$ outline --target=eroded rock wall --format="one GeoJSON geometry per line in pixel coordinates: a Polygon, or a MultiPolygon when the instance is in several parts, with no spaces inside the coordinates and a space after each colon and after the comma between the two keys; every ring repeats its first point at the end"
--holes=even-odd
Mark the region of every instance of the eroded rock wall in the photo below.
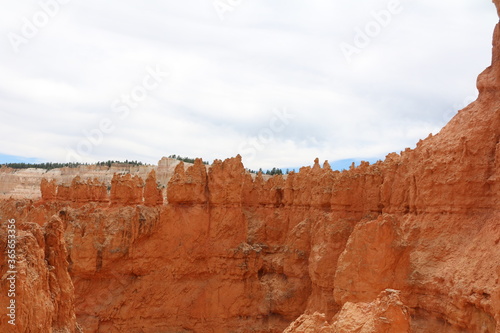
{"type": "Polygon", "coordinates": [[[0,305],[3,310],[0,322],[0,331],[18,333],[34,333],[81,332],[80,327],[76,324],[74,287],[68,272],[67,251],[64,236],[64,227],[62,221],[55,216],[41,226],[35,223],[22,222],[18,220],[9,219],[3,222],[0,232],[0,246],[6,252],[1,260],[0,273],[2,277],[0,284],[2,294],[0,305]],[[15,238],[9,238],[9,230],[16,230],[15,238]],[[15,225],[15,229],[3,227],[8,225],[15,225]],[[13,253],[16,257],[10,257],[13,253]],[[8,308],[14,307],[14,311],[8,308]],[[9,241],[15,239],[14,243],[9,241]]]}
{"type": "MultiPolygon", "coordinates": [[[[492,65],[479,76],[477,85],[480,92],[478,100],[459,112],[440,133],[420,141],[415,149],[388,155],[384,161],[371,165],[367,163],[343,172],[332,171],[327,162],[303,168],[298,173],[266,179],[261,175],[253,177],[245,171],[240,157],[215,162],[208,170],[199,159],[191,166],[163,163],[158,178],[170,180],[164,194],[153,172],[148,177],[114,176],[109,192],[102,182],[74,179],[69,187],[48,180],[41,183],[42,200],[5,200],[0,202],[0,211],[5,218],[1,226],[1,241],[5,242],[6,218],[20,221],[19,242],[20,250],[19,303],[23,307],[19,317],[19,332],[45,330],[74,332],[78,329],[74,318],[88,332],[282,332],[467,332],[500,333],[500,161],[500,27],[495,27],[492,65]],[[166,177],[165,171],[175,167],[174,175],[166,177]]],[[[5,292],[6,280],[2,279],[1,291],[5,292]]],[[[0,269],[6,272],[5,256],[0,269]]]]}
{"type": "Polygon", "coordinates": [[[90,179],[96,179],[100,182],[109,185],[114,174],[117,173],[122,174],[129,173],[145,179],[150,171],[157,168],[154,166],[142,166],[122,165],[118,164],[110,167],[93,165],[83,165],[76,168],[71,168],[67,167],[49,170],[32,168],[18,170],[4,167],[0,168],[0,199],[26,199],[37,200],[41,198],[40,184],[43,179],[50,180],[55,180],[57,185],[70,185],[73,179],[78,176],[83,181],[90,179]]]}

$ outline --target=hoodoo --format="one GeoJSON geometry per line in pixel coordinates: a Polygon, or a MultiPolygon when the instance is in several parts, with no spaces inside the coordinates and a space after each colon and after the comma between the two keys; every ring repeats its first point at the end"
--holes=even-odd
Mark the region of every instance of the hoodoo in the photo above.
{"type": "MultiPolygon", "coordinates": [[[[0,247],[5,252],[0,261],[0,308],[6,310],[11,301],[6,296],[11,283],[8,271],[15,271],[15,326],[8,323],[9,317],[1,315],[0,332],[145,332],[361,332],[366,333],[399,332],[500,333],[500,26],[494,32],[492,65],[477,77],[478,99],[462,110],[437,134],[420,141],[416,148],[389,154],[385,160],[339,172],[318,163],[286,176],[252,177],[245,169],[239,156],[205,166],[199,159],[192,166],[179,162],[168,176],[163,162],[161,170],[147,170],[146,176],[116,175],[108,182],[78,177],[70,182],[50,179],[40,180],[41,198],[0,200],[0,247]],[[14,270],[8,266],[8,220],[16,220],[16,260],[14,270]]],[[[500,12],[500,0],[494,0],[495,5],[500,12]]]]}

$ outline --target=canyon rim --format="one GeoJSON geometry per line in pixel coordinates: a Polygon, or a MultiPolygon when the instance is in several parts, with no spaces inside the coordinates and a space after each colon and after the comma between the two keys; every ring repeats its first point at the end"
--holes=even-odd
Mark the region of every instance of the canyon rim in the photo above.
{"type": "MultiPolygon", "coordinates": [[[[492,63],[477,79],[478,99],[458,113],[438,134],[420,141],[416,148],[389,154],[385,160],[373,164],[365,163],[342,172],[332,170],[326,161],[285,176],[253,176],[246,171],[239,156],[205,166],[199,158],[193,165],[162,158],[158,166],[133,168],[122,174],[92,166],[75,170],[31,171],[19,178],[15,170],[1,168],[0,178],[4,194],[0,202],[1,294],[0,332],[146,332],[416,332],[463,332],[500,333],[500,26],[495,26],[492,63]]],[[[500,0],[494,0],[495,5],[500,12],[500,0]]]]}

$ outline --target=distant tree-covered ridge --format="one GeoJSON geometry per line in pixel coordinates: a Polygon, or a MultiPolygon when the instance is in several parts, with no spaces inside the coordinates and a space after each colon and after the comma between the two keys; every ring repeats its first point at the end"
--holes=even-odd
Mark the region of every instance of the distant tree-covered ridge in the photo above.
{"type": "MultiPolygon", "coordinates": [[[[181,155],[176,155],[174,154],[167,157],[169,158],[176,159],[184,162],[193,164],[195,162],[195,158],[183,157],[179,156],[181,155]]],[[[208,165],[209,163],[207,161],[203,161],[203,164],[208,165]]]]}
{"type": "Polygon", "coordinates": [[[267,169],[269,170],[263,171],[261,167],[259,170],[260,171],[257,171],[249,169],[247,170],[251,173],[257,174],[259,172],[263,173],[261,174],[272,175],[278,175],[289,174],[290,170],[286,168],[286,172],[283,172],[283,169],[282,169],[274,167],[271,169],[267,169]]]}
{"type": "Polygon", "coordinates": [[[106,166],[110,167],[114,164],[129,165],[134,166],[138,166],[145,165],[141,162],[137,161],[127,161],[129,160],[121,161],[115,161],[110,160],[103,162],[98,162],[94,164],[92,163],[81,163],[77,162],[63,163],[56,162],[36,163],[10,163],[0,164],[0,167],[4,166],[15,169],[20,169],[37,168],[42,169],[49,170],[66,167],[72,168],[76,168],[83,165],[89,165],[106,166]]]}
{"type": "MultiPolygon", "coordinates": [[[[114,165],[121,165],[140,166],[145,165],[144,163],[136,160],[132,161],[127,160],[123,161],[113,160],[104,161],[95,163],[81,163],[77,162],[63,163],[56,162],[36,163],[8,163],[0,164],[0,167],[8,167],[14,169],[22,169],[35,168],[49,170],[67,167],[72,168],[76,168],[80,166],[86,166],[90,165],[105,166],[110,167],[114,165]]],[[[260,171],[262,174],[271,175],[281,175],[290,173],[289,172],[288,168],[285,173],[282,169],[274,167],[274,168],[263,171],[262,168],[258,171],[247,169],[250,173],[256,174],[260,171]]],[[[175,154],[167,157],[182,161],[188,163],[194,163],[195,158],[183,157],[175,154]]],[[[210,164],[206,161],[202,163],[206,165],[210,164]]]]}
{"type": "MultiPolygon", "coordinates": [[[[282,170],[282,169],[274,167],[270,170],[268,170],[264,173],[267,175],[282,175],[284,174],[282,170]]],[[[287,169],[286,174],[290,173],[289,172],[287,169]]],[[[262,169],[261,169],[258,171],[262,171],[262,169]]]]}
{"type": "Polygon", "coordinates": [[[105,162],[97,162],[96,165],[101,166],[106,166],[110,167],[114,164],[122,164],[136,166],[140,166],[145,165],[143,162],[137,161],[136,160],[132,161],[127,160],[123,161],[115,161],[109,160],[105,162]]]}

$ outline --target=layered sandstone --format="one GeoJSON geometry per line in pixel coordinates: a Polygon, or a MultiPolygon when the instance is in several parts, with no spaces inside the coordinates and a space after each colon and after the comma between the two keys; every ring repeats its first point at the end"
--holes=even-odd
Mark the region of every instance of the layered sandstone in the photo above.
{"type": "MultiPolygon", "coordinates": [[[[389,154],[384,161],[372,165],[365,163],[344,172],[333,171],[327,162],[303,168],[298,172],[266,179],[260,174],[254,177],[245,170],[240,157],[215,162],[208,169],[199,159],[192,165],[163,163],[157,172],[149,171],[147,176],[115,175],[109,183],[80,177],[65,185],[49,179],[41,182],[41,200],[0,200],[0,211],[3,216],[0,241],[5,249],[7,218],[19,220],[19,321],[18,331],[71,332],[78,330],[75,319],[86,332],[371,332],[450,332],[500,332],[500,135],[500,27],[495,29],[493,64],[478,77],[479,99],[457,114],[440,133],[420,141],[415,149],[389,154]],[[168,179],[167,189],[162,189],[162,180],[168,179]],[[164,170],[175,171],[167,177],[164,170]]],[[[12,329],[3,318],[0,330],[12,329]]],[[[6,272],[6,258],[1,263],[2,275],[6,272]]],[[[7,281],[3,278],[1,288],[5,292],[7,281]]]]}
{"type": "Polygon", "coordinates": [[[1,268],[2,279],[0,285],[3,294],[0,301],[1,307],[4,311],[1,318],[1,332],[10,332],[42,333],[51,332],[82,332],[76,321],[75,310],[75,298],[74,287],[68,272],[67,251],[64,236],[64,227],[61,220],[55,217],[47,221],[42,228],[39,224],[17,221],[6,223],[16,225],[17,236],[14,249],[8,245],[6,228],[0,229],[0,247],[4,249],[15,250],[16,261],[7,263],[7,257],[3,259],[4,263],[1,268]],[[12,299],[17,311],[4,310],[11,304],[12,299]],[[15,316],[6,316],[7,312],[15,316]]]}
{"type": "MultiPolygon", "coordinates": [[[[42,195],[40,189],[40,185],[43,179],[52,180],[58,185],[63,185],[69,187],[75,177],[79,177],[81,181],[86,181],[90,179],[99,181],[107,186],[111,186],[112,179],[115,174],[137,176],[145,180],[149,173],[154,170],[157,176],[157,180],[164,188],[173,175],[175,167],[180,163],[180,160],[164,157],[159,161],[157,166],[151,165],[136,166],[125,164],[114,164],[110,167],[106,166],[88,165],[84,165],[74,168],[64,168],[48,170],[31,168],[18,170],[4,167],[0,168],[0,199],[27,199],[38,200],[42,195]]],[[[184,163],[186,168],[192,164],[184,163]]]]}
{"type": "Polygon", "coordinates": [[[399,297],[399,292],[395,290],[386,289],[376,299],[369,303],[365,303],[361,302],[357,303],[346,302],[341,309],[333,319],[333,323],[329,323],[325,315],[317,312],[310,314],[303,314],[286,329],[283,333],[302,332],[343,333],[375,333],[379,332],[390,333],[410,332],[410,317],[408,309],[401,301],[399,297]]]}

